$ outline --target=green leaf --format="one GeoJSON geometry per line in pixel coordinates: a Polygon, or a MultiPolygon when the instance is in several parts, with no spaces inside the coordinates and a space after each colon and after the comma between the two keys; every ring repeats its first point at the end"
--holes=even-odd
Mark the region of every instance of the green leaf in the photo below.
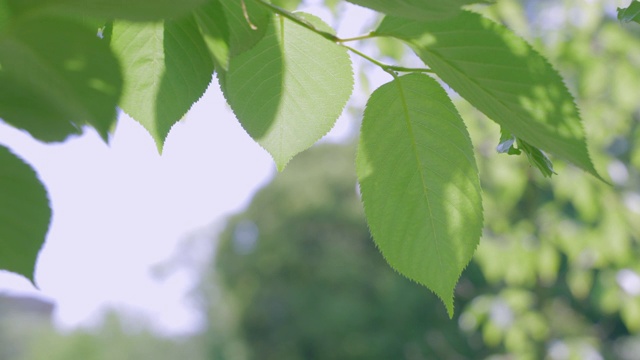
{"type": "Polygon", "coordinates": [[[23,275],[34,284],[34,270],[38,254],[42,246],[49,227],[51,212],[46,190],[31,167],[16,156],[7,148],[0,144],[0,269],[11,271],[23,275]]]}
{"type": "Polygon", "coordinates": [[[271,18],[271,12],[253,0],[245,0],[244,2],[237,0],[219,0],[224,9],[225,16],[229,30],[230,48],[231,56],[237,55],[255,46],[265,35],[270,24],[271,18]]]}
{"type": "Polygon", "coordinates": [[[553,165],[550,159],[539,149],[529,144],[525,141],[521,139],[517,139],[518,149],[525,153],[530,164],[535,167],[539,169],[542,174],[546,177],[550,177],[554,174],[556,174],[553,168],[553,165]]]}
{"type": "Polygon", "coordinates": [[[351,3],[365,7],[390,15],[419,20],[439,20],[448,17],[454,16],[461,11],[461,6],[477,3],[490,3],[494,0],[399,0],[395,1],[383,0],[347,0],[351,3]]]}
{"type": "Polygon", "coordinates": [[[211,80],[213,69],[213,62],[194,17],[187,17],[179,20],[144,24],[119,21],[114,22],[111,38],[112,49],[120,58],[123,68],[124,75],[127,80],[121,102],[122,109],[145,127],[155,140],[158,150],[162,151],[163,144],[172,126],[183,117],[195,102],[202,96],[211,80]]]}
{"type": "Polygon", "coordinates": [[[302,2],[302,0],[272,0],[271,3],[276,6],[280,7],[289,11],[292,11],[296,9],[302,2]]]}
{"type": "Polygon", "coordinates": [[[515,148],[516,137],[509,132],[501,128],[501,137],[499,143],[496,148],[497,153],[506,153],[510,155],[517,155],[521,153],[517,148],[515,148]]]}
{"type": "Polygon", "coordinates": [[[580,116],[573,99],[559,75],[545,59],[523,40],[506,28],[472,12],[463,12],[457,17],[444,21],[421,22],[398,18],[386,17],[376,31],[377,35],[395,37],[406,41],[418,55],[435,73],[464,98],[515,136],[534,146],[571,162],[601,179],[590,159],[580,116]]]}
{"type": "Polygon", "coordinates": [[[31,17],[13,23],[0,37],[0,117],[15,127],[26,130],[33,136],[43,141],[62,141],[72,134],[79,134],[83,125],[88,123],[95,127],[105,141],[116,117],[116,105],[122,90],[122,79],[118,62],[110,51],[106,42],[98,38],[94,32],[77,23],[60,19],[43,17],[31,17]]]}
{"type": "MultiPolygon", "coordinates": [[[[349,57],[345,49],[334,43],[289,20],[279,18],[278,23],[270,26],[265,37],[252,49],[231,59],[228,72],[218,72],[223,93],[240,122],[249,135],[270,153],[281,171],[293,156],[311,146],[329,131],[342,111],[352,91],[354,81],[349,57]]],[[[332,31],[328,26],[315,17],[304,15],[305,19],[324,31],[332,31]]]]}
{"type": "Polygon", "coordinates": [[[479,179],[470,138],[462,120],[445,92],[436,81],[425,75],[414,74],[401,77],[378,88],[371,96],[367,104],[362,125],[356,165],[365,212],[373,238],[389,264],[403,275],[426,286],[441,298],[447,308],[449,315],[453,316],[453,291],[459,276],[470,260],[478,244],[483,222],[479,179]]]}
{"type": "Polygon", "coordinates": [[[618,20],[624,23],[627,23],[632,21],[640,23],[640,2],[633,0],[630,5],[626,8],[617,8],[617,14],[618,20]]]}
{"type": "Polygon", "coordinates": [[[155,0],[151,1],[147,0],[8,0],[12,8],[16,13],[36,12],[49,14],[62,15],[87,16],[105,19],[124,19],[134,21],[151,21],[163,19],[178,18],[187,14],[206,2],[206,0],[155,0]]]}
{"type": "Polygon", "coordinates": [[[216,65],[224,70],[228,70],[228,63],[230,55],[230,36],[225,14],[221,4],[218,0],[209,0],[206,5],[198,9],[194,14],[203,36],[216,65]]]}

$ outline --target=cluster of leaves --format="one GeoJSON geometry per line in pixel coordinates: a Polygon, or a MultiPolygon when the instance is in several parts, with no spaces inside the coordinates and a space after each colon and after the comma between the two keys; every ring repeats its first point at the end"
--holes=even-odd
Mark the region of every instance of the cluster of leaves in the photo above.
{"type": "MultiPolygon", "coordinates": [[[[339,39],[330,27],[313,15],[292,12],[263,0],[139,0],[117,1],[93,0],[0,0],[0,118],[43,142],[61,141],[91,125],[107,141],[116,118],[116,105],[147,128],[160,150],[171,128],[205,92],[214,72],[228,102],[247,133],[271,154],[280,171],[294,155],[308,148],[330,130],[351,95],[354,80],[348,51],[377,64],[393,78],[370,96],[363,120],[356,164],[367,220],[374,240],[389,264],[401,273],[433,290],[444,301],[450,316],[453,312],[453,288],[476,249],[483,224],[480,184],[472,144],[463,121],[442,85],[428,74],[434,75],[500,126],[505,137],[499,148],[508,153],[525,153],[533,165],[549,176],[554,172],[544,151],[570,162],[599,178],[589,157],[579,112],[562,79],[543,56],[507,27],[461,7],[486,1],[468,0],[408,0],[402,1],[348,0],[386,15],[378,27],[366,35],[350,39],[339,39]],[[416,69],[383,64],[345,43],[386,36],[408,45],[428,67],[416,69]]],[[[49,223],[50,212],[45,190],[29,166],[3,146],[0,150],[0,267],[33,278],[33,267],[49,223]]],[[[296,1],[276,1],[281,6],[295,5],[296,1]]]]}

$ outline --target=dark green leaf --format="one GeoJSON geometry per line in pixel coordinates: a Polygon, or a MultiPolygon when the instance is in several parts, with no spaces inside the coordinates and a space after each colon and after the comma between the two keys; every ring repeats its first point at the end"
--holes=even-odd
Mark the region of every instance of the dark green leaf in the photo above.
{"type": "Polygon", "coordinates": [[[640,23],[640,2],[633,0],[630,5],[626,8],[617,8],[618,15],[618,19],[622,22],[627,23],[632,21],[640,23]]]}
{"type": "Polygon", "coordinates": [[[580,116],[573,99],[562,79],[549,63],[526,42],[506,28],[472,12],[463,12],[456,17],[445,21],[420,22],[399,18],[386,17],[376,31],[377,35],[392,36],[406,41],[427,65],[450,86],[469,102],[518,138],[536,147],[572,162],[600,179],[589,157],[580,116]]]}
{"type": "Polygon", "coordinates": [[[23,275],[33,283],[35,266],[38,254],[44,242],[49,226],[51,215],[47,193],[33,169],[5,147],[0,144],[0,269],[8,270],[23,275]]]}
{"type": "Polygon", "coordinates": [[[0,38],[0,117],[14,126],[28,131],[32,136],[44,141],[62,141],[70,135],[81,133],[81,126],[89,122],[106,139],[116,117],[116,105],[122,90],[122,79],[117,61],[110,51],[106,42],[98,38],[94,32],[77,23],[60,19],[41,17],[31,17],[11,24],[0,38]]]}
{"type": "Polygon", "coordinates": [[[357,158],[357,171],[366,215],[373,238],[389,264],[402,274],[428,287],[440,297],[446,306],[451,317],[453,313],[453,291],[459,276],[470,260],[479,241],[483,220],[479,179],[470,138],[462,120],[445,92],[436,81],[425,75],[413,74],[398,78],[376,90],[368,101],[363,120],[357,158]]]}
{"type": "Polygon", "coordinates": [[[162,19],[177,18],[185,15],[206,2],[206,0],[155,0],[151,1],[145,0],[8,0],[12,8],[16,13],[35,13],[35,12],[59,15],[87,16],[105,19],[123,19],[135,21],[150,21],[162,19]]]}
{"type": "Polygon", "coordinates": [[[228,65],[230,53],[230,38],[228,26],[223,8],[218,0],[209,0],[206,5],[198,9],[194,14],[203,35],[206,43],[210,51],[217,66],[224,70],[228,70],[228,65]]]}
{"type": "MultiPolygon", "coordinates": [[[[277,24],[270,26],[265,37],[253,48],[231,59],[228,72],[218,72],[222,89],[231,107],[244,128],[253,138],[271,154],[280,170],[284,168],[288,161],[296,154],[311,146],[329,131],[341,113],[352,91],[353,81],[350,59],[345,49],[291,21],[280,18],[277,24]]],[[[318,19],[307,15],[305,19],[312,22],[317,28],[326,31],[332,30],[318,19]]]]}
{"type": "Polygon", "coordinates": [[[350,2],[362,6],[390,15],[419,20],[439,20],[448,17],[454,16],[461,10],[461,6],[477,3],[489,3],[493,0],[398,0],[394,1],[384,0],[347,0],[350,2]]]}
{"type": "Polygon", "coordinates": [[[113,24],[111,47],[121,60],[124,74],[127,81],[121,102],[122,109],[145,127],[153,137],[160,152],[172,126],[184,116],[191,107],[204,93],[211,80],[213,69],[213,62],[194,17],[187,17],[179,20],[144,24],[118,21],[113,24]]]}
{"type": "Polygon", "coordinates": [[[231,56],[237,55],[251,48],[259,42],[265,35],[271,19],[271,12],[253,0],[247,0],[243,2],[238,0],[219,0],[224,9],[227,23],[229,30],[230,48],[231,56]]]}

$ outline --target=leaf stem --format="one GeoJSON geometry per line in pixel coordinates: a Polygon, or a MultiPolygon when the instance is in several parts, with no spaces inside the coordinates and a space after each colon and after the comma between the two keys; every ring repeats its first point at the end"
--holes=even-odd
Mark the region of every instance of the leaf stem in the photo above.
{"type": "Polygon", "coordinates": [[[349,38],[337,38],[336,41],[340,43],[350,42],[355,41],[363,40],[372,38],[375,36],[374,35],[371,31],[370,33],[363,35],[358,36],[349,38]]]}
{"type": "Polygon", "coordinates": [[[396,78],[396,72],[414,72],[429,73],[433,73],[432,69],[420,68],[414,68],[385,64],[363,53],[358,50],[343,44],[340,45],[361,57],[378,66],[384,71],[389,73],[396,78]]]}
{"type": "Polygon", "coordinates": [[[254,0],[258,3],[268,8],[275,13],[294,22],[343,47],[374,64],[378,66],[387,73],[391,74],[394,78],[397,77],[397,72],[410,72],[433,73],[432,70],[424,68],[412,68],[385,64],[343,43],[367,39],[375,37],[373,32],[364,35],[343,39],[338,37],[331,33],[318,29],[310,22],[278,6],[271,4],[264,0],[254,0]]]}
{"type": "Polygon", "coordinates": [[[332,34],[318,29],[310,22],[278,6],[269,3],[264,0],[254,0],[268,8],[275,13],[284,17],[308,29],[329,40],[333,42],[340,42],[339,38],[332,34]]]}

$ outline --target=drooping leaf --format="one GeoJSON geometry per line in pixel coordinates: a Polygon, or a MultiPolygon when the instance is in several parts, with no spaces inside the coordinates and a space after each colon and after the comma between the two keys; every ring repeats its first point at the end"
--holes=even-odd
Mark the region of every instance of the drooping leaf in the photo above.
{"type": "Polygon", "coordinates": [[[15,127],[28,131],[32,136],[43,141],[62,141],[70,135],[82,133],[82,125],[91,124],[106,139],[116,117],[116,105],[122,90],[122,79],[118,62],[110,51],[106,42],[98,38],[94,32],[77,23],[60,19],[44,17],[30,17],[13,23],[0,38],[0,117],[15,127]]]}
{"type": "Polygon", "coordinates": [[[251,48],[259,42],[265,35],[271,20],[271,12],[253,0],[238,1],[240,0],[219,0],[224,9],[226,21],[229,29],[230,49],[231,56],[237,55],[251,48]]]}
{"type": "MultiPolygon", "coordinates": [[[[245,130],[273,156],[279,170],[283,169],[289,160],[296,154],[311,146],[330,130],[345,106],[353,87],[353,75],[349,57],[345,49],[290,21],[280,18],[267,31],[266,35],[254,48],[231,59],[228,72],[219,72],[221,86],[227,100],[245,130]]],[[[305,18],[324,31],[331,31],[329,27],[317,18],[305,14],[305,18]]]]}
{"type": "Polygon", "coordinates": [[[556,174],[553,168],[553,165],[551,161],[543,151],[521,139],[517,139],[518,149],[519,150],[525,153],[530,164],[539,170],[546,177],[550,177],[554,174],[556,174]]]}
{"type": "Polygon", "coordinates": [[[633,21],[634,22],[640,23],[640,2],[633,0],[627,8],[617,8],[617,16],[619,21],[626,23],[633,21]]]}
{"type": "Polygon", "coordinates": [[[562,79],[549,63],[526,42],[506,28],[474,13],[464,11],[454,18],[443,21],[422,22],[390,17],[385,18],[376,31],[378,35],[395,37],[406,41],[426,64],[443,80],[469,102],[518,138],[536,147],[565,159],[600,178],[590,159],[580,116],[572,96],[567,89],[562,79]]]}
{"type": "Polygon", "coordinates": [[[477,3],[490,3],[494,0],[398,0],[394,1],[384,0],[347,0],[351,3],[365,7],[390,15],[419,20],[439,20],[445,18],[454,16],[461,10],[461,6],[477,3]]]}
{"type": "Polygon", "coordinates": [[[31,167],[5,147],[0,144],[0,269],[11,271],[24,276],[33,283],[35,266],[38,254],[44,242],[49,226],[51,215],[48,197],[46,190],[31,167]]]}
{"type": "Polygon", "coordinates": [[[124,75],[127,80],[120,105],[124,111],[144,126],[154,139],[160,152],[166,137],[174,124],[182,118],[196,101],[202,96],[211,80],[213,69],[213,62],[194,17],[187,17],[179,20],[151,23],[137,23],[118,21],[114,22],[111,38],[112,49],[121,60],[124,75]]]}
{"type": "Polygon", "coordinates": [[[217,66],[224,70],[228,70],[228,63],[230,55],[230,35],[224,10],[218,0],[209,0],[206,5],[198,9],[194,14],[210,52],[217,66]]]}
{"type": "Polygon", "coordinates": [[[144,0],[8,0],[15,13],[36,12],[59,15],[68,15],[85,16],[106,19],[124,19],[132,21],[151,21],[176,18],[186,15],[190,12],[206,2],[206,0],[156,0],[152,1],[144,0]]]}
{"type": "Polygon", "coordinates": [[[356,166],[366,216],[374,240],[389,264],[403,275],[426,286],[439,296],[446,306],[451,317],[453,313],[453,291],[459,276],[470,260],[479,241],[483,219],[479,179],[470,138],[462,120],[445,92],[436,81],[425,75],[414,74],[401,77],[378,88],[371,96],[367,104],[362,125],[356,166]]]}

